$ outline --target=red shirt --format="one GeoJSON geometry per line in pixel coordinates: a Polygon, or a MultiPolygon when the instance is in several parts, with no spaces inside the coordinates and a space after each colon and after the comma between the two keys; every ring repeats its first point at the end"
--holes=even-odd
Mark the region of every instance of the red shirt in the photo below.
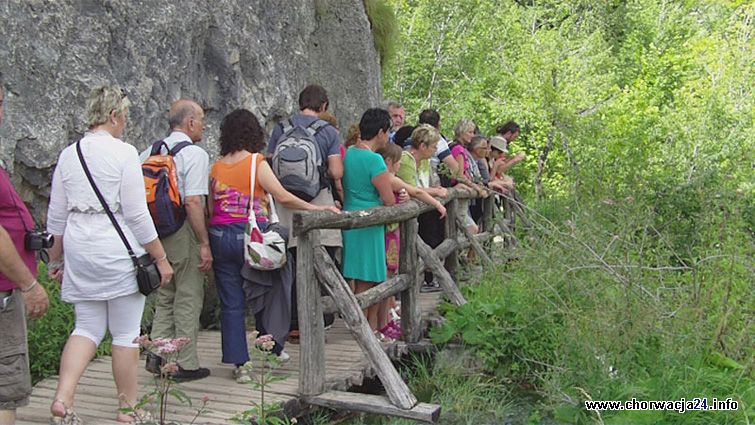
{"type": "MultiPolygon", "coordinates": [[[[0,224],[8,233],[22,259],[26,265],[32,272],[35,277],[37,274],[36,256],[34,251],[26,251],[24,248],[24,237],[26,229],[34,229],[34,222],[26,206],[13,187],[5,170],[0,169],[0,224]]],[[[4,275],[0,273],[0,291],[8,291],[17,288],[17,285],[11,281],[4,275]]]]}

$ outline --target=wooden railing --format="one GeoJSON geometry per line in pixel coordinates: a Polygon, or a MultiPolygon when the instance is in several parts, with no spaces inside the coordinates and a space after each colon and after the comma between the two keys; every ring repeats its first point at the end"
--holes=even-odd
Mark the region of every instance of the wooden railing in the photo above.
{"type": "Polygon", "coordinates": [[[431,270],[444,292],[455,305],[467,303],[454,279],[458,266],[458,251],[471,247],[486,265],[493,263],[482,245],[501,233],[506,241],[513,241],[512,229],[516,202],[512,197],[504,197],[504,218],[494,222],[495,201],[493,195],[483,199],[483,214],[480,233],[472,236],[457,217],[458,199],[477,198],[477,193],[455,187],[449,190],[449,196],[442,200],[447,208],[443,242],[433,250],[417,235],[417,217],[434,207],[414,200],[399,205],[335,214],[324,212],[294,213],[292,233],[298,238],[297,259],[297,296],[300,345],[299,393],[303,401],[315,405],[404,417],[431,422],[436,422],[441,406],[419,403],[401,377],[370,328],[362,310],[395,294],[401,294],[401,330],[403,343],[418,343],[423,335],[420,301],[420,289],[425,268],[431,270]],[[400,222],[400,253],[398,274],[371,289],[355,295],[326,251],[319,243],[319,229],[351,229],[400,222]],[[339,312],[385,388],[388,400],[383,397],[331,391],[325,392],[325,336],[323,312],[339,312]],[[320,284],[325,288],[329,296],[321,297],[320,284]]]}

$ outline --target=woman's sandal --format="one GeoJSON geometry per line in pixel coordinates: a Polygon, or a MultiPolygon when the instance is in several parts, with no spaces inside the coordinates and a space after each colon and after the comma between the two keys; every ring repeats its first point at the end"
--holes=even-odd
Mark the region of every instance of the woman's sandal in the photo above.
{"type": "Polygon", "coordinates": [[[134,424],[139,423],[148,423],[153,421],[153,418],[150,412],[145,411],[141,411],[138,413],[117,413],[116,421],[120,423],[134,424]]]}
{"type": "Polygon", "coordinates": [[[51,411],[52,415],[50,423],[52,425],[83,425],[83,421],[81,420],[73,409],[66,406],[62,400],[56,399],[51,407],[51,411]],[[55,412],[53,408],[57,403],[63,406],[62,416],[55,414],[60,412],[55,412]]]}

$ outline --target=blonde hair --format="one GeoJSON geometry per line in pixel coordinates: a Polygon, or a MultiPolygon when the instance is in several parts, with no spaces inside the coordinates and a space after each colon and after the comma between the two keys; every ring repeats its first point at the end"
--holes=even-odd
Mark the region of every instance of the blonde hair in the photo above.
{"type": "Polygon", "coordinates": [[[360,124],[356,123],[351,125],[348,129],[344,145],[347,148],[354,145],[358,142],[360,135],[359,125],[360,124]]]}
{"type": "Polygon", "coordinates": [[[411,146],[415,149],[419,149],[423,143],[429,146],[439,141],[440,137],[439,131],[434,127],[428,124],[421,124],[415,128],[411,135],[411,146]]]}
{"type": "Polygon", "coordinates": [[[376,152],[382,156],[386,162],[389,160],[394,163],[400,162],[403,150],[398,146],[392,143],[388,143],[388,144],[380,149],[376,152]]]}
{"type": "Polygon", "coordinates": [[[474,131],[476,127],[475,123],[469,119],[463,118],[457,122],[454,128],[455,137],[457,138],[463,133],[470,130],[474,131]]]}
{"type": "Polygon", "coordinates": [[[104,84],[93,89],[88,98],[87,103],[87,120],[90,127],[105,123],[109,120],[111,112],[115,111],[119,115],[125,113],[131,105],[130,101],[119,86],[104,84]]]}

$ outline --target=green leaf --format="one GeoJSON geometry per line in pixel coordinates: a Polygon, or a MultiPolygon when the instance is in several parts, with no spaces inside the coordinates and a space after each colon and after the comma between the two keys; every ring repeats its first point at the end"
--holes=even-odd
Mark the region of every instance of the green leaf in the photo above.
{"type": "Polygon", "coordinates": [[[184,392],[179,389],[174,387],[175,388],[173,388],[169,390],[169,394],[171,395],[182,403],[191,406],[192,404],[191,400],[184,392]]]}

